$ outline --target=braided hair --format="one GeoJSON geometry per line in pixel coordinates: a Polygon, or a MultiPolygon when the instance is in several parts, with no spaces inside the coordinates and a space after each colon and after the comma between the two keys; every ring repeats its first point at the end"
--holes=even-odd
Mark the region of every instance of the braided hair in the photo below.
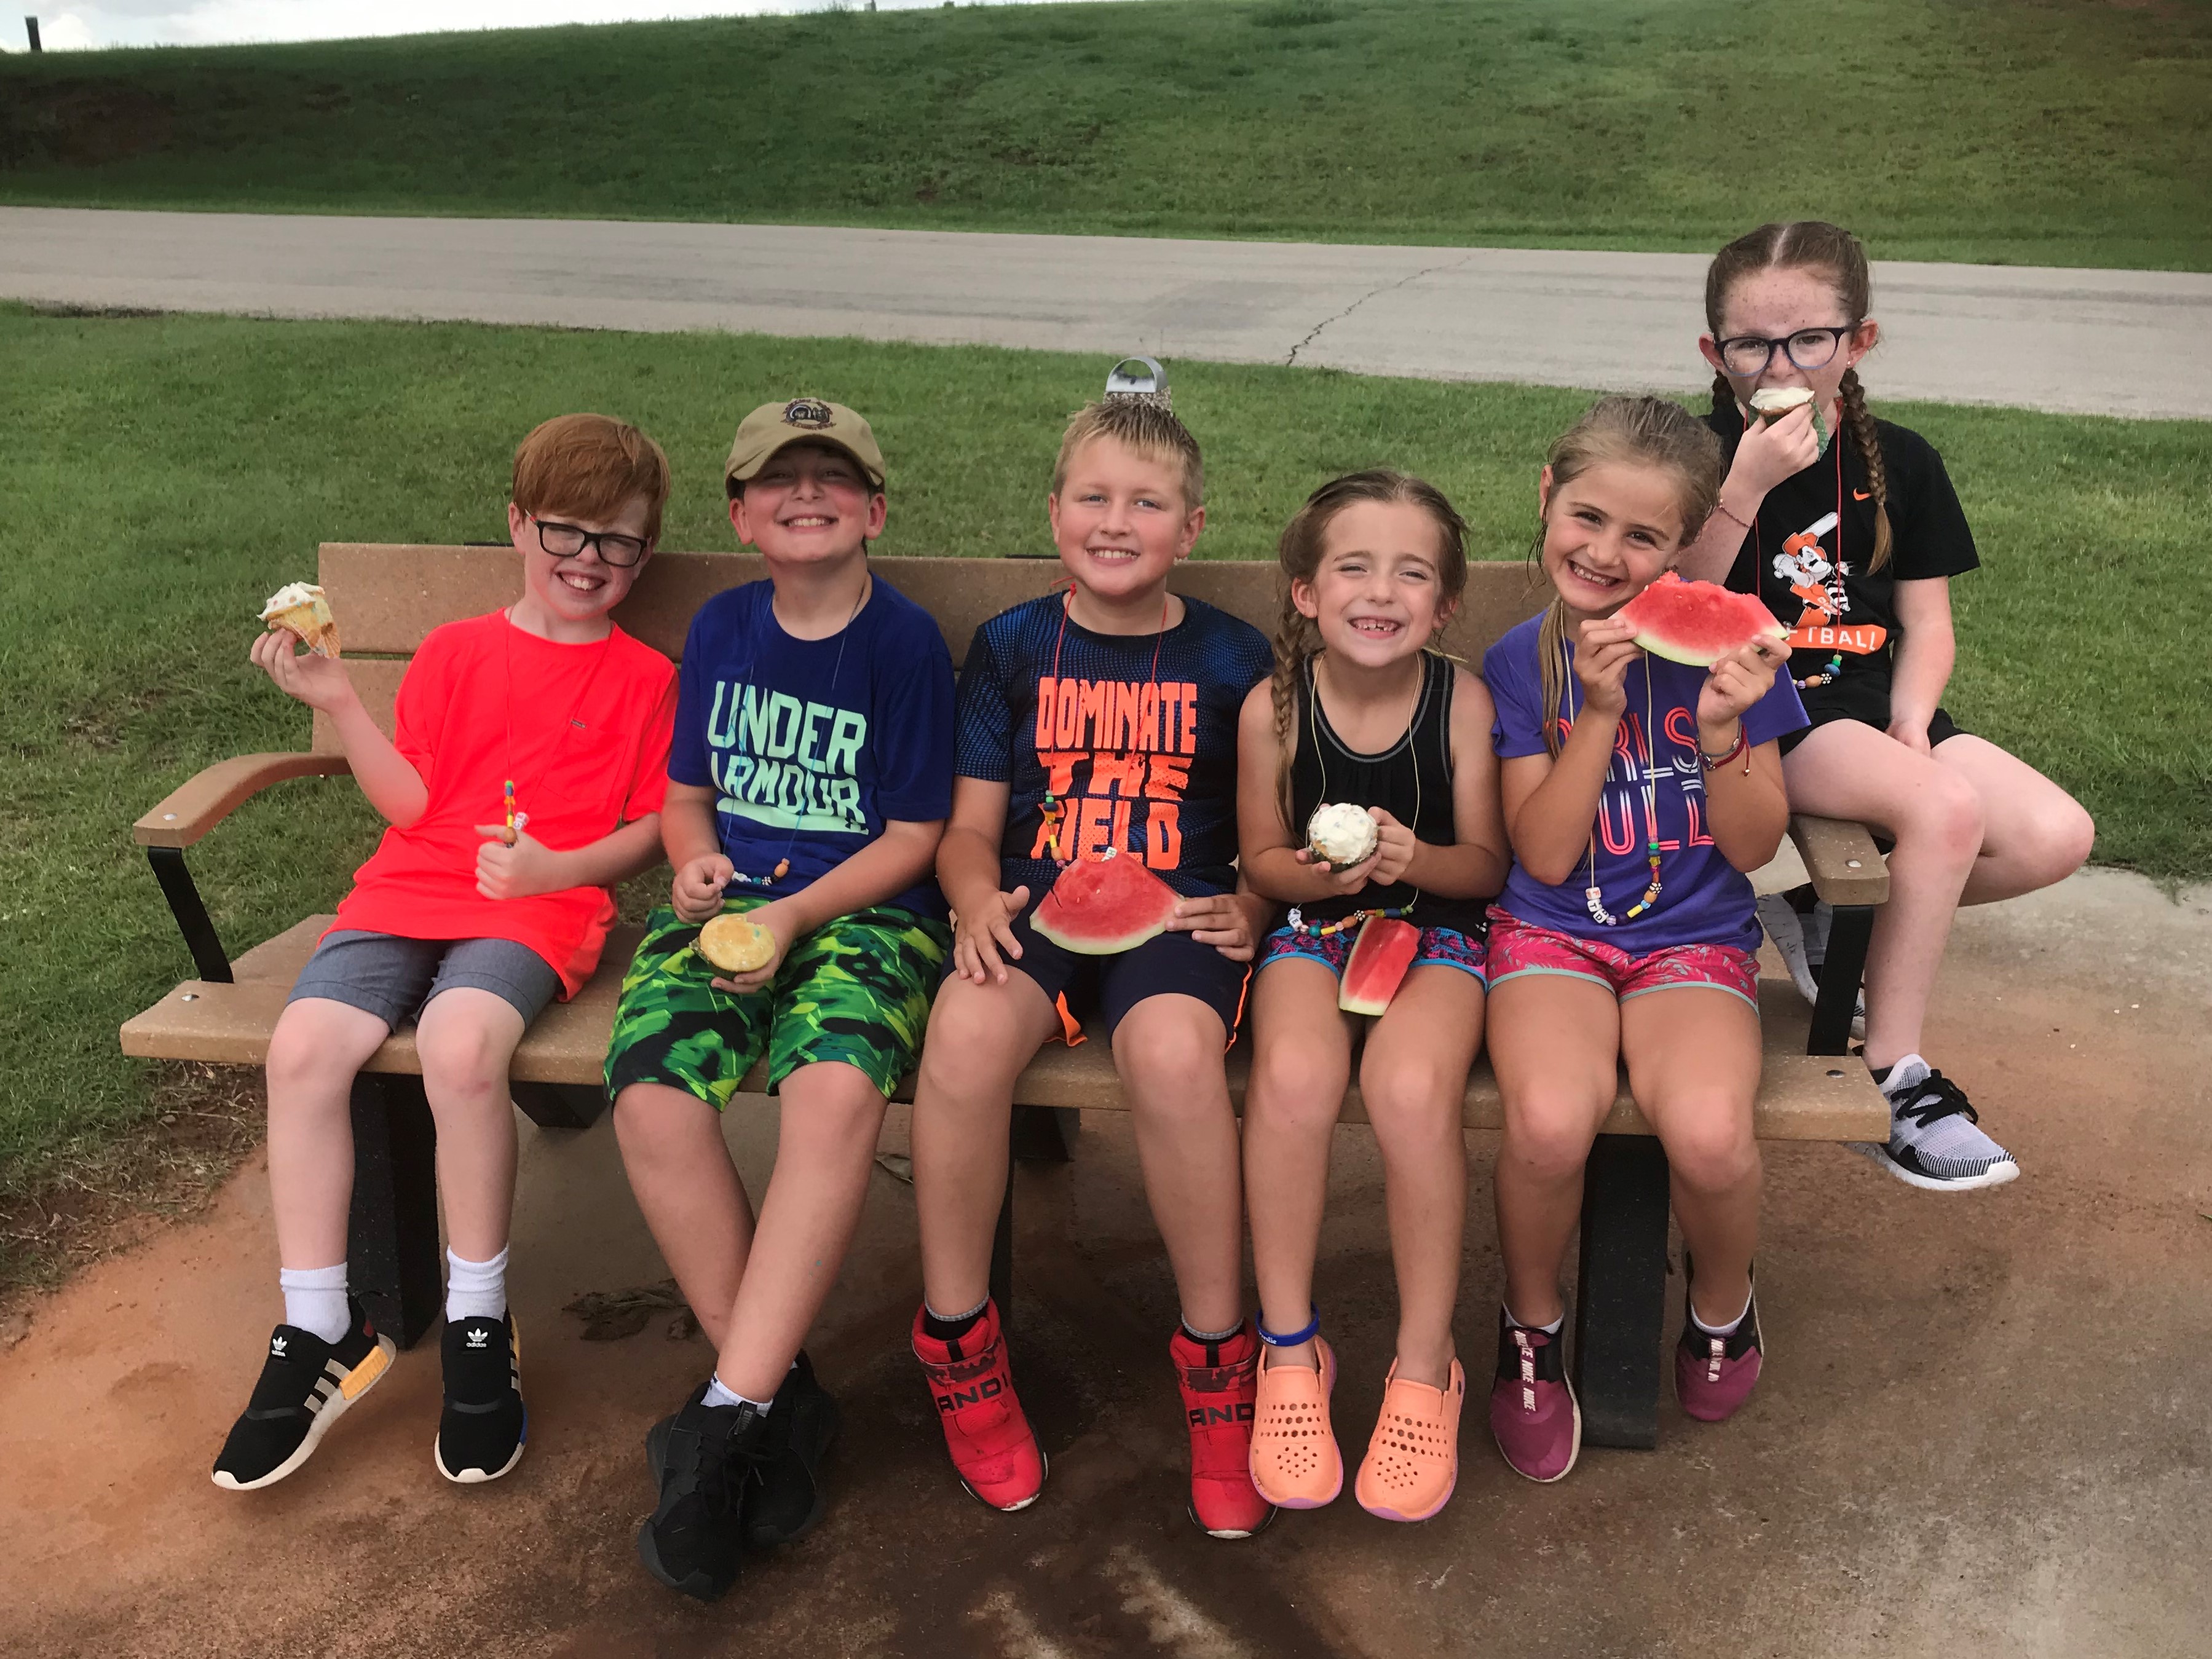
{"type": "MultiPolygon", "coordinates": [[[[1851,233],[1824,221],[1767,223],[1725,246],[1713,258],[1706,276],[1705,302],[1708,329],[1718,338],[1727,296],[1741,278],[1768,269],[1808,270],[1831,281],[1853,327],[1864,320],[1870,308],[1870,269],[1863,244],[1851,233]]],[[[1887,475],[1875,422],[1856,368],[1844,373],[1838,386],[1842,427],[1862,458],[1875,506],[1875,541],[1869,572],[1884,568],[1892,555],[1892,528],[1887,508],[1887,475]]],[[[1725,374],[1715,374],[1713,410],[1735,408],[1735,392],[1725,374]]]]}
{"type": "Polygon", "coordinates": [[[1283,574],[1281,609],[1273,646],[1275,665],[1270,690],[1279,756],[1277,799],[1282,821],[1294,834],[1292,770],[1297,743],[1297,691],[1307,665],[1322,648],[1318,626],[1298,609],[1291,595],[1291,582],[1314,582],[1324,555],[1327,527],[1346,507],[1363,501],[1410,504],[1425,511],[1435,522],[1438,536],[1437,575],[1440,606],[1455,602],[1464,592],[1468,568],[1465,522],[1442,492],[1422,479],[1380,467],[1340,477],[1315,489],[1286,526],[1279,542],[1279,557],[1283,574]]]}

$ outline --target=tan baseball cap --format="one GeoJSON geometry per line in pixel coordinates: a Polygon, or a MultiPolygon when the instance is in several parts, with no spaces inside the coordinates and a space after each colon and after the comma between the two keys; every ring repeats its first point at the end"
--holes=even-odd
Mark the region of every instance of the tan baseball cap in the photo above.
{"type": "Polygon", "coordinates": [[[737,430],[726,466],[726,483],[749,481],[781,448],[803,440],[826,442],[846,452],[858,463],[878,491],[885,486],[885,471],[882,453],[867,422],[849,407],[813,398],[801,398],[760,405],[744,418],[737,430]]]}

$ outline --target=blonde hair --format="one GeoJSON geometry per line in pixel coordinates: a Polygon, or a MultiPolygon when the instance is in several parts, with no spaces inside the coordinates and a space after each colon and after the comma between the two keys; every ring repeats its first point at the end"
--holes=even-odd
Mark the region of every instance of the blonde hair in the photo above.
{"type": "Polygon", "coordinates": [[[1083,445],[1101,438],[1113,438],[1143,457],[1171,463],[1180,467],[1185,509],[1201,507],[1204,498],[1204,468],[1200,446],[1180,419],[1158,395],[1111,395],[1085,406],[1072,418],[1065,430],[1052,477],[1052,493],[1057,496],[1064,488],[1073,456],[1083,445]]]}
{"type": "Polygon", "coordinates": [[[1358,502],[1405,503],[1419,507],[1430,514],[1437,530],[1439,606],[1456,601],[1464,592],[1468,569],[1465,522],[1442,492],[1424,480],[1390,469],[1372,469],[1338,477],[1316,489],[1286,526],[1279,542],[1279,559],[1284,578],[1271,692],[1279,755],[1277,799],[1284,824],[1292,830],[1292,766],[1296,746],[1297,687],[1307,665],[1321,648],[1317,626],[1298,610],[1291,594],[1292,581],[1313,582],[1324,554],[1327,527],[1341,511],[1358,502]]]}
{"type": "MultiPolygon", "coordinates": [[[[1726,472],[1719,441],[1705,423],[1670,400],[1650,397],[1607,396],[1595,404],[1552,445],[1547,459],[1553,501],[1561,488],[1595,465],[1612,464],[1656,470],[1673,475],[1681,524],[1678,550],[1696,538],[1717,502],[1726,472]]],[[[1565,603],[1555,593],[1539,625],[1538,647],[1544,702],[1543,732],[1547,751],[1556,759],[1560,751],[1559,708],[1567,675],[1565,603]]],[[[1540,514],[1529,557],[1540,565],[1547,527],[1540,514]]]]}
{"type": "MultiPolygon", "coordinates": [[[[1810,270],[1830,282],[1853,328],[1864,320],[1870,308],[1870,266],[1862,242],[1850,232],[1824,221],[1768,222],[1724,246],[1714,258],[1707,272],[1705,304],[1709,331],[1718,340],[1728,295],[1741,278],[1769,269],[1810,270]]],[[[1861,456],[1875,505],[1875,541],[1868,571],[1879,571],[1888,562],[1893,544],[1887,509],[1886,467],[1862,384],[1854,368],[1844,372],[1838,386],[1842,425],[1861,456]]],[[[1717,373],[1713,393],[1715,411],[1736,407],[1735,392],[1726,374],[1717,373]]]]}

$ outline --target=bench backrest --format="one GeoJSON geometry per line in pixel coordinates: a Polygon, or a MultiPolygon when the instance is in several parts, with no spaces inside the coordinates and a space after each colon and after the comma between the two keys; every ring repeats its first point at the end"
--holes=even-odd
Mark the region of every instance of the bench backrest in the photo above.
{"type": "MultiPolygon", "coordinates": [[[[512,602],[521,593],[520,556],[512,548],[332,543],[321,546],[319,580],[329,597],[356,687],[372,715],[390,732],[392,702],[406,662],[431,629],[448,621],[479,615],[512,602]]],[[[1063,583],[1062,568],[1055,559],[888,557],[875,561],[875,570],[937,619],[957,667],[976,627],[994,614],[1063,583]]],[[[727,587],[765,576],[764,562],[756,555],[664,551],[656,555],[616,616],[623,629],[674,659],[679,657],[690,622],[704,601],[727,587]]],[[[1522,561],[1472,563],[1463,602],[1441,642],[1472,665],[1504,631],[1538,610],[1544,593],[1522,561]]],[[[1170,587],[1238,615],[1273,637],[1281,604],[1279,567],[1271,562],[1193,561],[1178,569],[1170,587]]],[[[318,714],[313,744],[318,752],[335,752],[341,747],[325,717],[318,714]]]]}

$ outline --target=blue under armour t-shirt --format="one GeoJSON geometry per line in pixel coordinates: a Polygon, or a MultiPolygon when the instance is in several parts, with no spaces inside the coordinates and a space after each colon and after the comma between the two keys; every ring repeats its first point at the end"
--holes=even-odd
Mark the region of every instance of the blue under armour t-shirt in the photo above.
{"type": "MultiPolygon", "coordinates": [[[[715,789],[720,846],[740,873],[764,878],[787,857],[791,869],[771,886],[728,889],[785,896],[804,888],[881,836],[886,821],[939,822],[951,813],[955,690],[949,652],[933,617],[877,574],[868,599],[843,631],[817,641],[793,639],[774,617],[772,581],[750,582],[714,596],[693,619],[680,666],[678,709],[668,769],[672,781],[715,789]]],[[[944,918],[947,908],[933,878],[884,901],[926,917],[944,918]]]]}

